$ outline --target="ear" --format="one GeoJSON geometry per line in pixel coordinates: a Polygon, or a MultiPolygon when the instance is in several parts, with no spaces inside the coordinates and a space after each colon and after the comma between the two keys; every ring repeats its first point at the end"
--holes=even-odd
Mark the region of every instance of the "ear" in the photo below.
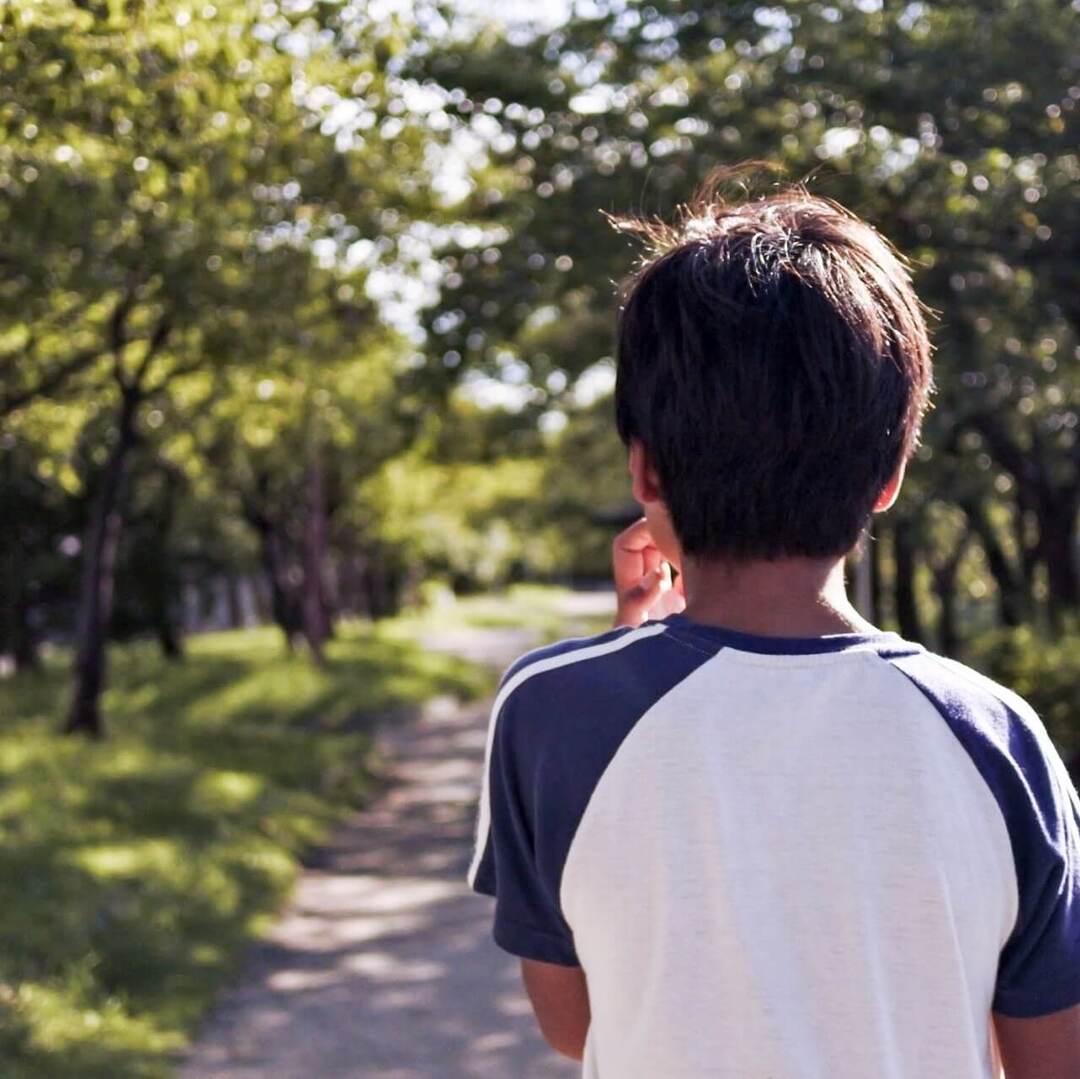
{"type": "Polygon", "coordinates": [[[629,470],[632,480],[632,491],[635,501],[642,505],[659,502],[663,499],[658,476],[643,443],[637,439],[632,439],[629,448],[629,470]]]}
{"type": "Polygon", "coordinates": [[[904,479],[906,468],[906,461],[902,461],[899,467],[880,493],[873,507],[873,513],[883,512],[891,508],[896,501],[904,479]]]}

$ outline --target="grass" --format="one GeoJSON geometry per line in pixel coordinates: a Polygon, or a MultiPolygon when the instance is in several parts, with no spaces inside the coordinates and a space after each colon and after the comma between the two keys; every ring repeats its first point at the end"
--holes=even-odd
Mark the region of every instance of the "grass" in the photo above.
{"type": "Polygon", "coordinates": [[[600,614],[571,617],[566,612],[567,588],[538,584],[516,584],[504,590],[457,599],[444,587],[435,586],[426,593],[427,602],[420,611],[394,621],[396,632],[414,634],[445,625],[465,625],[484,628],[526,628],[533,631],[538,642],[546,642],[568,636],[590,635],[603,632],[611,628],[614,605],[613,593],[597,596],[597,605],[603,610],[600,614]]]}
{"type": "Polygon", "coordinates": [[[0,1059],[5,1079],[164,1077],[204,1009],[233,966],[243,945],[266,924],[289,890],[304,852],[324,838],[330,826],[368,797],[373,786],[372,716],[440,694],[468,697],[491,688],[492,673],[418,646],[410,619],[372,626],[346,625],[328,648],[325,668],[284,654],[276,630],[262,629],[193,637],[185,662],[169,665],[147,644],[113,649],[105,710],[110,734],[99,744],[57,734],[69,690],[65,656],[53,657],[42,672],[0,681],[0,1059]]]}
{"type": "Polygon", "coordinates": [[[376,625],[345,624],[329,647],[324,668],[283,652],[278,631],[269,628],[194,637],[183,663],[167,663],[149,643],[113,648],[104,706],[109,736],[99,744],[58,734],[69,690],[66,654],[51,655],[42,671],[0,681],[0,1018],[0,1074],[6,1079],[156,1079],[165,1075],[248,941],[267,925],[289,891],[305,852],[318,845],[332,825],[369,797],[376,785],[372,719],[443,693],[466,698],[492,689],[496,674],[422,647],[424,633],[455,626],[529,627],[540,641],[607,629],[609,618],[567,620],[560,589],[521,585],[497,597],[481,596],[459,601],[433,590],[427,609],[376,625]]]}

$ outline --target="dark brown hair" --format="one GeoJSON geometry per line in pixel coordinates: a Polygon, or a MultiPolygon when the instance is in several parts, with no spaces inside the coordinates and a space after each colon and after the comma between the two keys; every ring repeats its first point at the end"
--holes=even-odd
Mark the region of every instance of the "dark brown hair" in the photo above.
{"type": "Polygon", "coordinates": [[[931,386],[931,349],[923,311],[902,256],[870,225],[831,199],[810,194],[801,182],[753,199],[725,200],[718,192],[732,179],[769,164],[748,162],[714,171],[692,201],[678,209],[674,225],[653,219],[610,218],[617,228],[644,236],[650,250],[621,291],[617,335],[616,423],[623,442],[640,439],[651,457],[683,551],[691,556],[739,560],[838,556],[853,549],[886,482],[914,450],[931,386]]]}

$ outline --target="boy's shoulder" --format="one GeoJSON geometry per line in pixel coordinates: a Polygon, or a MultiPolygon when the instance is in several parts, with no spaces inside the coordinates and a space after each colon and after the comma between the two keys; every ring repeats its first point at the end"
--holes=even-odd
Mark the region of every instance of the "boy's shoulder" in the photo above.
{"type": "Polygon", "coordinates": [[[635,628],[626,626],[617,627],[590,635],[570,636],[533,648],[517,657],[505,670],[499,684],[500,693],[513,689],[536,676],[613,655],[638,642],[663,631],[663,625],[648,626],[635,628]]]}
{"type": "MultiPolygon", "coordinates": [[[[531,727],[540,724],[550,737],[562,737],[570,726],[581,735],[582,719],[630,724],[720,650],[672,631],[666,621],[649,621],[638,627],[621,627],[591,635],[564,638],[523,653],[506,669],[500,681],[495,710],[506,725],[531,727]]],[[[898,646],[883,645],[878,653],[880,662],[903,674],[927,705],[935,709],[985,774],[995,758],[1008,757],[1023,770],[1044,766],[1058,757],[1041,719],[1029,703],[1013,690],[959,661],[897,638],[898,646]]]]}
{"type": "Polygon", "coordinates": [[[1044,747],[1049,745],[1049,738],[1042,720],[1030,703],[1012,689],[959,660],[924,649],[917,653],[891,658],[890,663],[906,675],[954,729],[967,729],[1009,751],[1016,750],[1016,733],[1020,731],[1044,747]]]}
{"type": "MultiPolygon", "coordinates": [[[[524,652],[505,668],[499,682],[498,697],[504,702],[527,685],[526,693],[548,694],[560,687],[572,688],[583,681],[624,679],[624,689],[640,688],[660,673],[659,683],[670,682],[661,672],[667,666],[685,674],[721,650],[720,644],[687,637],[667,620],[650,620],[637,627],[621,626],[589,635],[564,637],[524,652]],[[685,663],[674,662],[681,653],[685,663]]],[[[884,644],[875,648],[881,660],[901,670],[928,695],[931,688],[954,705],[966,704],[973,720],[1008,713],[1025,726],[1043,728],[1042,722],[1030,704],[1019,694],[968,665],[891,634],[896,644],[884,644]]]]}
{"type": "Polygon", "coordinates": [[[1003,812],[1015,849],[1021,850],[1039,846],[1038,830],[1054,827],[1048,823],[1080,814],[1080,800],[1062,758],[1035,709],[1021,695],[960,661],[925,651],[919,654],[891,660],[937,711],[966,752],[1003,812]],[[1030,832],[1033,824],[1040,821],[1035,833],[1030,832]]]}
{"type": "Polygon", "coordinates": [[[591,635],[565,638],[530,650],[516,659],[503,673],[495,701],[494,715],[504,727],[520,729],[540,726],[546,739],[587,737],[599,721],[608,725],[630,723],[711,656],[675,642],[663,621],[649,621],[638,627],[621,627],[591,635]]]}

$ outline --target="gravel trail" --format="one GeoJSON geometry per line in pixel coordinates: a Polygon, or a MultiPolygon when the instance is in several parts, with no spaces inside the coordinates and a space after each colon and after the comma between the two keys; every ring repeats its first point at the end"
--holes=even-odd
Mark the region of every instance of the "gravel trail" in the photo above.
{"type": "MultiPolygon", "coordinates": [[[[304,869],[292,898],[272,932],[249,953],[236,982],[208,1017],[197,1043],[178,1071],[180,1079],[562,1079],[579,1074],[579,1066],[555,1056],[541,1040],[521,988],[517,961],[494,947],[490,934],[492,900],[469,893],[463,883],[471,847],[490,700],[462,705],[436,698],[415,721],[386,725],[379,735],[380,754],[388,763],[391,783],[386,792],[337,831],[311,868],[304,869]]],[[[471,629],[441,633],[424,643],[501,668],[535,642],[528,630],[471,629]]],[[[611,608],[609,595],[572,596],[567,613],[571,617],[611,608]]]]}

